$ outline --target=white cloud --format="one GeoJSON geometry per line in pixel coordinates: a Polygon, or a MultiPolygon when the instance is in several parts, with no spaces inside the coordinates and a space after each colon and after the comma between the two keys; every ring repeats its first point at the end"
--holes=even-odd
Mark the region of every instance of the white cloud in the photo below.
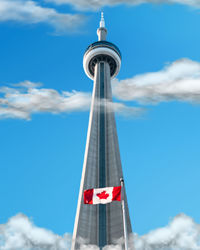
{"type": "Polygon", "coordinates": [[[20,87],[29,88],[41,87],[43,85],[40,83],[36,83],[28,81],[23,81],[25,82],[21,82],[16,84],[12,84],[12,86],[16,87],[20,87]]]}
{"type": "Polygon", "coordinates": [[[121,100],[131,101],[132,100],[137,101],[141,103],[157,103],[165,101],[174,101],[172,100],[194,103],[200,103],[200,63],[186,59],[181,59],[170,64],[165,67],[161,71],[139,75],[132,78],[119,81],[116,78],[113,82],[113,92],[116,97],[121,100]]]}
{"type": "Polygon", "coordinates": [[[136,250],[200,250],[200,224],[195,223],[193,219],[183,214],[180,214],[171,221],[168,226],[152,231],[146,235],[142,236],[135,236],[135,246],[136,250]]]}
{"type": "Polygon", "coordinates": [[[80,9],[96,9],[100,8],[104,6],[112,6],[121,4],[136,5],[147,3],[158,4],[168,3],[171,4],[179,4],[188,5],[194,7],[200,7],[200,1],[198,0],[44,0],[47,2],[52,2],[58,4],[70,4],[80,9]]]}
{"type": "MultiPolygon", "coordinates": [[[[160,102],[173,101],[177,101],[193,103],[200,103],[200,63],[186,59],[181,59],[165,66],[161,71],[139,75],[129,79],[121,80],[114,79],[112,83],[114,96],[121,101],[135,101],[141,104],[156,104],[160,102]]],[[[90,107],[91,97],[90,93],[75,91],[69,92],[65,91],[59,92],[53,89],[42,88],[42,83],[35,83],[27,81],[16,84],[12,84],[12,87],[0,87],[0,119],[11,118],[25,119],[29,120],[34,113],[52,113],[54,114],[67,113],[79,111],[88,111],[90,107]]],[[[144,113],[144,109],[140,107],[127,106],[123,103],[110,103],[106,100],[107,112],[114,111],[121,115],[137,117],[144,113]],[[109,104],[113,108],[109,109],[109,104]]]]}
{"type": "Polygon", "coordinates": [[[62,113],[68,113],[78,111],[85,111],[89,109],[91,96],[89,93],[86,93],[74,91],[71,92],[63,91],[60,93],[53,89],[38,88],[39,83],[34,83],[27,81],[15,85],[15,88],[3,87],[0,88],[0,93],[4,94],[0,101],[0,118],[14,118],[29,119],[33,113],[55,113],[53,114],[62,113]]]}
{"type": "Polygon", "coordinates": [[[6,224],[0,224],[0,250],[30,250],[37,249],[56,250],[69,249],[71,240],[70,235],[66,234],[62,237],[53,233],[49,230],[37,227],[33,223],[28,217],[22,214],[19,214],[11,218],[10,218],[6,224]]]}
{"type": "Polygon", "coordinates": [[[114,103],[110,103],[112,110],[120,115],[124,116],[125,117],[140,117],[144,114],[146,110],[142,108],[138,107],[134,107],[128,106],[122,103],[120,103],[112,102],[114,103]]]}
{"type": "MultiPolygon", "coordinates": [[[[17,84],[12,84],[13,87],[0,87],[0,119],[10,118],[23,119],[30,120],[32,114],[39,113],[54,113],[52,114],[68,113],[80,111],[88,111],[90,108],[91,98],[91,94],[89,93],[74,91],[71,92],[63,91],[60,93],[53,89],[47,89],[40,87],[43,85],[40,83],[34,83],[29,81],[25,81],[17,84]]],[[[112,103],[106,102],[107,107],[109,113],[113,109],[121,115],[130,116],[137,116],[144,112],[142,108],[133,107],[129,107],[121,103],[112,103]]]]}
{"type": "MultiPolygon", "coordinates": [[[[71,236],[67,233],[61,236],[55,234],[49,230],[42,228],[37,227],[28,217],[22,214],[18,214],[8,220],[8,222],[4,224],[0,224],[0,250],[31,250],[36,249],[40,250],[44,249],[49,250],[66,250],[70,249],[71,243],[71,236]]],[[[192,218],[187,216],[183,214],[180,214],[173,219],[167,226],[152,231],[145,235],[141,236],[135,234],[133,237],[134,239],[134,250],[200,250],[200,225],[194,222],[192,218]]],[[[104,250],[122,250],[120,245],[115,246],[108,246],[104,247],[104,250]]],[[[98,248],[94,246],[90,246],[82,245],[80,250],[97,250],[98,248]]]]}
{"type": "Polygon", "coordinates": [[[0,0],[0,22],[4,22],[11,21],[31,24],[44,23],[53,26],[57,32],[61,32],[72,31],[83,23],[85,19],[83,16],[76,14],[75,15],[57,12],[54,8],[49,8],[40,6],[36,1],[28,0],[27,1],[23,0],[0,0]]]}
{"type": "MultiPolygon", "coordinates": [[[[85,15],[65,13],[58,12],[55,8],[43,6],[35,0],[0,0],[0,22],[7,22],[9,21],[14,22],[34,24],[42,23],[47,24],[53,27],[58,33],[62,32],[66,32],[73,31],[85,23],[86,19],[85,15]]],[[[133,5],[137,5],[146,3],[159,4],[163,3],[176,4],[176,3],[180,4],[187,5],[198,8],[200,7],[200,0],[43,0],[44,2],[49,3],[54,3],[58,5],[65,4],[69,4],[80,10],[89,9],[96,10],[104,6],[113,6],[121,4],[133,5]]]]}

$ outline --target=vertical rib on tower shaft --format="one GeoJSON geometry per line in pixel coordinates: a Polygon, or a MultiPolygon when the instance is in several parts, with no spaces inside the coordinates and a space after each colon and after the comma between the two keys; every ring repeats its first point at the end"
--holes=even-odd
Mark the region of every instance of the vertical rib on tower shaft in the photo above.
{"type": "MultiPolygon", "coordinates": [[[[90,66],[93,74],[94,84],[88,131],[83,169],[81,182],[73,237],[72,250],[80,249],[81,242],[83,242],[87,245],[96,245],[101,249],[106,245],[117,244],[117,241],[124,236],[123,219],[121,203],[116,201],[105,205],[88,205],[84,204],[83,194],[85,189],[95,188],[120,186],[120,178],[123,178],[118,142],[114,113],[112,109],[112,103],[111,80],[113,67],[112,55],[102,54],[102,51],[92,47],[97,53],[90,59],[92,62],[90,66]],[[92,63],[95,63],[94,68],[91,67],[92,63]]],[[[128,209],[127,200],[125,194],[125,205],[127,217],[127,226],[129,235],[132,232],[130,219],[128,209]]],[[[114,45],[110,43],[110,50],[114,50],[114,45]]]]}

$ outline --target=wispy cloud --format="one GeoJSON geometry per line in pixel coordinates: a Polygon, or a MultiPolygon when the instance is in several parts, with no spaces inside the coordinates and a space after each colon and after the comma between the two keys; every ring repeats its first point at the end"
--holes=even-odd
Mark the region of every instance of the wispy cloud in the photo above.
{"type": "MultiPolygon", "coordinates": [[[[62,13],[58,11],[52,7],[48,7],[42,5],[35,0],[0,0],[0,22],[15,22],[27,24],[36,24],[43,23],[49,25],[53,27],[57,33],[70,32],[74,31],[86,22],[86,16],[79,14],[62,13]]],[[[137,5],[146,3],[159,4],[167,3],[172,4],[179,4],[191,6],[196,8],[200,8],[200,4],[199,0],[43,0],[44,3],[53,3],[58,5],[67,4],[71,5],[80,10],[95,10],[99,9],[104,6],[113,6],[121,4],[132,5],[137,5]]]]}
{"type": "MultiPolygon", "coordinates": [[[[1,249],[6,250],[22,250],[20,249],[29,250],[38,249],[59,250],[70,249],[71,243],[71,236],[67,233],[62,236],[55,234],[47,229],[37,227],[28,217],[22,214],[19,214],[9,219],[7,223],[0,225],[0,243],[1,249]]],[[[180,214],[173,219],[167,226],[152,231],[145,235],[141,236],[135,234],[133,235],[134,247],[135,250],[195,250],[200,250],[200,225],[195,222],[192,218],[183,214],[180,214]]],[[[122,249],[120,244],[115,246],[108,246],[104,247],[104,250],[118,250],[122,249]]],[[[97,250],[98,248],[94,246],[90,246],[82,245],[80,250],[97,250]]]]}
{"type": "Polygon", "coordinates": [[[21,0],[0,0],[0,22],[6,22],[10,21],[28,24],[33,24],[42,23],[47,24],[53,27],[57,32],[61,32],[72,31],[81,25],[82,25],[86,18],[81,15],[75,14],[74,15],[66,13],[61,13],[56,10],[57,9],[44,7],[40,5],[35,1],[29,0],[26,1],[21,0]]]}
{"type": "Polygon", "coordinates": [[[70,92],[64,91],[60,93],[53,89],[38,88],[40,84],[27,81],[15,85],[15,87],[0,87],[0,93],[4,96],[0,100],[0,119],[10,118],[14,118],[30,120],[32,114],[37,113],[52,113],[56,114],[61,113],[68,113],[78,111],[85,111],[89,109],[91,96],[90,93],[79,92],[75,91],[70,92]]]}
{"type": "MultiPolygon", "coordinates": [[[[149,73],[138,75],[132,78],[119,81],[116,79],[112,82],[114,96],[120,100],[119,102],[112,103],[106,100],[102,103],[107,107],[106,112],[114,111],[121,115],[136,117],[144,114],[144,108],[125,105],[122,101],[134,101],[144,105],[151,104],[157,104],[161,102],[176,101],[195,103],[200,104],[200,63],[187,59],[181,59],[165,66],[163,69],[157,72],[149,73]]],[[[43,88],[41,83],[34,83],[29,81],[25,81],[20,83],[9,86],[0,87],[0,119],[11,118],[30,120],[32,115],[38,113],[54,113],[52,114],[68,113],[80,111],[89,111],[91,100],[91,94],[89,93],[77,91],[63,91],[59,92],[56,90],[43,88]]],[[[96,102],[97,109],[100,103],[96,102]]]]}
{"type": "Polygon", "coordinates": [[[113,82],[113,90],[114,94],[117,98],[121,100],[132,101],[136,101],[143,104],[148,103],[157,103],[167,101],[173,101],[173,100],[185,102],[196,103],[200,103],[200,63],[187,59],[181,59],[165,66],[161,71],[134,76],[133,78],[122,80],[120,81],[116,79],[113,82]]]}
{"type": "Polygon", "coordinates": [[[123,103],[113,102],[114,103],[110,103],[112,109],[111,110],[120,115],[126,117],[135,117],[133,118],[141,117],[146,111],[146,109],[138,107],[128,106],[123,103]]]}
{"type": "MultiPolygon", "coordinates": [[[[88,111],[90,107],[91,99],[91,94],[89,93],[77,91],[67,92],[69,91],[63,91],[59,92],[53,89],[49,89],[43,88],[41,83],[34,83],[29,81],[25,81],[17,84],[12,84],[12,87],[5,86],[0,88],[0,119],[12,118],[19,119],[23,119],[30,120],[32,115],[38,113],[51,113],[55,114],[76,112],[81,111],[88,111]]],[[[138,116],[145,111],[141,108],[133,107],[129,107],[122,103],[112,103],[107,101],[102,103],[108,107],[107,112],[114,110],[121,115],[128,116],[138,116]]],[[[95,105],[99,106],[98,101],[95,105]]]]}
{"type": "Polygon", "coordinates": [[[70,4],[74,6],[79,9],[98,9],[104,6],[112,6],[122,4],[133,5],[137,5],[146,3],[159,4],[169,3],[170,4],[179,4],[186,5],[198,8],[200,7],[200,3],[199,0],[44,0],[47,2],[52,2],[56,4],[70,4]]]}

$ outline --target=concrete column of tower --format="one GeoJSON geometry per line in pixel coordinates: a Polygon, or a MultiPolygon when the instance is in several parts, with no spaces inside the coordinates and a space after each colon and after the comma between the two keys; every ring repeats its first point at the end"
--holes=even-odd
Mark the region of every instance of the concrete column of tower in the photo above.
{"type": "MultiPolygon", "coordinates": [[[[110,82],[110,69],[108,63],[105,61],[100,61],[96,66],[95,70],[95,74],[97,74],[97,85],[99,82],[99,90],[100,88],[99,95],[99,109],[100,107],[99,116],[99,169],[99,187],[101,188],[106,187],[107,184],[106,179],[107,168],[108,166],[106,160],[106,124],[105,126],[106,118],[106,102],[108,99],[107,86],[110,82]]],[[[104,205],[99,205],[99,246],[102,247],[106,245],[107,243],[107,225],[106,206],[104,205]]]]}
{"type": "MultiPolygon", "coordinates": [[[[83,196],[84,190],[92,188],[111,187],[120,185],[120,178],[123,178],[119,149],[116,126],[114,114],[112,107],[112,102],[111,79],[115,77],[120,70],[121,60],[121,54],[118,48],[113,44],[104,40],[107,32],[103,15],[101,16],[100,27],[97,32],[99,37],[99,41],[92,44],[87,49],[84,56],[84,69],[86,73],[94,82],[91,108],[86,147],[81,182],[75,222],[73,237],[72,250],[80,249],[80,244],[95,245],[101,249],[106,245],[111,245],[116,244],[117,240],[124,236],[122,211],[120,202],[114,202],[104,205],[88,205],[84,204],[83,196]]],[[[126,211],[128,234],[132,232],[128,208],[127,199],[125,193],[125,207],[126,211]]]]}

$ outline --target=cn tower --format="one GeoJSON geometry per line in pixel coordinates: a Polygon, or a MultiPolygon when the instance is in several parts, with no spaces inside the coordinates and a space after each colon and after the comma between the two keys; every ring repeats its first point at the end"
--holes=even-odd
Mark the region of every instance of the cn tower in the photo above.
{"type": "MultiPolygon", "coordinates": [[[[85,205],[83,199],[83,194],[84,190],[92,188],[98,188],[120,186],[120,178],[123,178],[115,119],[112,104],[112,99],[111,80],[119,73],[121,64],[121,53],[117,46],[110,42],[106,41],[107,31],[103,14],[102,12],[100,26],[97,31],[98,41],[91,44],[87,49],[84,55],[83,64],[86,75],[94,82],[92,99],[87,138],[83,168],[78,202],[73,235],[72,250],[80,249],[81,242],[87,245],[95,245],[102,249],[107,245],[115,245],[121,238],[123,241],[124,233],[122,209],[120,202],[113,202],[105,205],[101,204],[97,205],[85,205]]],[[[125,207],[127,231],[130,236],[132,232],[126,195],[125,192],[125,207]]]]}

